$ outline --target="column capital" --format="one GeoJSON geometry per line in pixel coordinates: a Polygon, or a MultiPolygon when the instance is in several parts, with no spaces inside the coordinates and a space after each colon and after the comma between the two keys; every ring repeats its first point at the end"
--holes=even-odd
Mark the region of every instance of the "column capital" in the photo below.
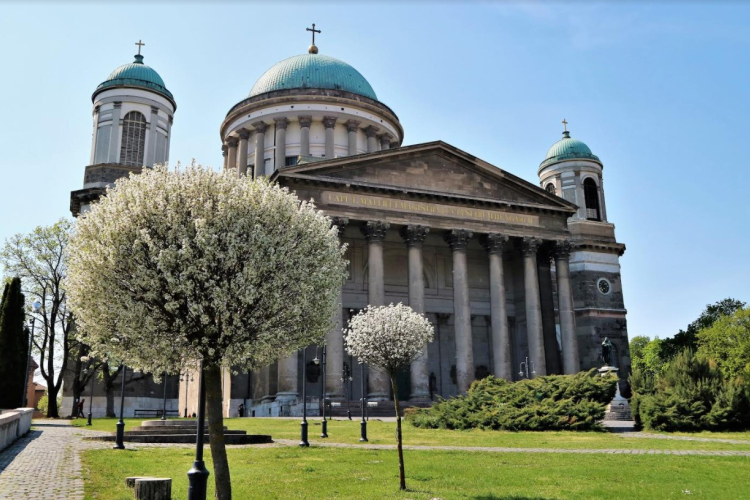
{"type": "Polygon", "coordinates": [[[331,116],[324,116],[322,120],[325,128],[334,128],[335,124],[337,120],[337,117],[331,116]]]}
{"type": "Polygon", "coordinates": [[[265,122],[261,121],[259,121],[252,124],[252,125],[255,129],[257,133],[261,133],[261,134],[265,133],[266,130],[268,126],[265,122]]]}
{"type": "Polygon", "coordinates": [[[241,139],[248,140],[251,134],[251,131],[247,129],[243,128],[239,130],[239,138],[241,139]]]}
{"type": "Polygon", "coordinates": [[[118,101],[115,101],[114,104],[114,108],[118,109],[121,108],[122,102],[118,101]]]}
{"type": "Polygon", "coordinates": [[[382,221],[367,221],[365,225],[360,228],[368,243],[377,241],[382,242],[385,238],[387,229],[390,227],[390,224],[382,221]]]}
{"type": "Polygon", "coordinates": [[[393,138],[391,134],[386,133],[379,136],[380,143],[389,146],[392,139],[393,138]]]}
{"type": "Polygon", "coordinates": [[[226,142],[229,148],[237,147],[238,145],[239,139],[236,137],[231,136],[226,139],[226,142]]]}
{"type": "Polygon", "coordinates": [[[524,256],[535,256],[538,250],[542,243],[542,240],[536,237],[523,237],[523,252],[524,256]]]}
{"type": "Polygon", "coordinates": [[[282,118],[275,118],[274,121],[277,129],[281,129],[285,130],[289,124],[289,120],[284,117],[280,117],[282,118]]]}
{"type": "Polygon", "coordinates": [[[554,255],[555,259],[569,259],[571,251],[573,250],[573,244],[568,240],[559,240],[555,242],[554,251],[554,255]]]}
{"type": "Polygon", "coordinates": [[[159,108],[155,106],[151,106],[151,113],[154,114],[158,114],[159,108]]]}
{"type": "Polygon", "coordinates": [[[301,128],[308,128],[311,126],[312,120],[312,116],[308,115],[301,115],[299,116],[298,117],[299,123],[301,128]]]}
{"type": "Polygon", "coordinates": [[[389,149],[393,149],[399,147],[399,145],[398,141],[391,141],[389,147],[389,149]]]}
{"type": "Polygon", "coordinates": [[[421,247],[426,237],[429,232],[430,228],[422,225],[409,225],[401,228],[400,234],[407,244],[408,247],[421,247]]]}
{"type": "Polygon", "coordinates": [[[222,144],[221,149],[224,154],[226,154],[227,150],[228,150],[228,146],[226,144],[222,144]]]}
{"type": "Polygon", "coordinates": [[[367,127],[363,130],[368,138],[373,137],[375,137],[377,133],[379,130],[379,128],[371,125],[367,127]]]}
{"type": "Polygon", "coordinates": [[[450,246],[453,251],[464,250],[467,248],[469,241],[474,234],[470,231],[462,229],[455,230],[447,231],[444,235],[444,239],[450,246]]]}
{"type": "Polygon", "coordinates": [[[349,222],[349,218],[339,217],[331,217],[332,224],[331,222],[332,227],[337,227],[339,238],[343,235],[345,228],[349,222]]]}
{"type": "Polygon", "coordinates": [[[491,233],[483,236],[479,239],[489,254],[497,254],[502,252],[509,239],[508,235],[497,233],[491,233]]]}
{"type": "Polygon", "coordinates": [[[174,116],[170,115],[168,117],[168,122],[170,125],[173,124],[173,117],[174,116]]]}
{"type": "Polygon", "coordinates": [[[355,132],[359,130],[360,122],[355,120],[348,120],[345,124],[346,127],[348,132],[355,132]]]}

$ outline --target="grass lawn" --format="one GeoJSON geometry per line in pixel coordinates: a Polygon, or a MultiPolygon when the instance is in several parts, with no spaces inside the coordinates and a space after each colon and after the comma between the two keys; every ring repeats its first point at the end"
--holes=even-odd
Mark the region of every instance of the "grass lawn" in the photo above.
{"type": "MultiPolygon", "coordinates": [[[[692,497],[716,499],[750,498],[750,483],[741,479],[750,475],[750,458],[646,455],[594,455],[405,451],[405,460],[408,491],[401,494],[398,489],[396,452],[362,449],[313,447],[306,449],[284,447],[232,448],[228,450],[235,499],[443,499],[501,500],[626,498],[630,500],[692,497]]],[[[192,466],[193,450],[185,448],[144,448],[124,451],[105,449],[84,451],[83,470],[85,482],[85,498],[101,500],[132,499],[133,492],[124,487],[124,477],[142,475],[173,478],[173,498],[185,498],[187,490],[186,472],[192,466]]],[[[213,476],[210,476],[208,498],[213,498],[213,476]]],[[[211,471],[210,454],[207,450],[207,466],[211,471]]]]}
{"type": "MultiPolygon", "coordinates": [[[[750,433],[721,435],[703,433],[694,435],[700,437],[729,437],[748,440],[748,444],[736,444],[658,439],[624,438],[616,434],[596,432],[523,432],[483,431],[479,430],[463,431],[420,429],[404,424],[404,443],[412,445],[470,446],[536,448],[588,448],[702,450],[750,450],[750,433]]],[[[245,430],[249,433],[268,434],[277,439],[299,439],[300,433],[299,421],[294,419],[251,418],[225,419],[225,425],[231,429],[245,430]]],[[[324,441],[359,444],[360,425],[358,420],[333,420],[328,423],[329,439],[320,439],[320,418],[310,419],[309,434],[311,444],[324,441]]],[[[368,436],[370,444],[395,444],[395,423],[371,420],[368,425],[368,436]]],[[[90,429],[114,432],[116,419],[94,419],[92,427],[87,427],[85,418],[72,421],[73,425],[90,429]]],[[[141,423],[142,419],[126,419],[126,430],[141,423]]]]}

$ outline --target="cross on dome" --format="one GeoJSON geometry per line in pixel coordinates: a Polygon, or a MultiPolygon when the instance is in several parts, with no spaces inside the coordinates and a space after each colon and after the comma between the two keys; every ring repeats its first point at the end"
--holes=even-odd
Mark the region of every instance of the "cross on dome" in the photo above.
{"type": "Polygon", "coordinates": [[[139,39],[140,40],[136,43],[134,44],[138,46],[138,55],[141,55],[141,47],[146,45],[144,44],[146,43],[141,43],[143,42],[139,39]]]}
{"type": "Polygon", "coordinates": [[[312,43],[308,50],[309,54],[316,54],[318,53],[318,49],[316,45],[315,44],[315,33],[322,33],[321,29],[320,31],[315,29],[316,24],[312,22],[312,28],[306,28],[306,31],[308,31],[312,32],[312,43]]]}
{"type": "Polygon", "coordinates": [[[564,125],[564,132],[567,132],[567,125],[568,123],[564,118],[561,123],[564,125]]]}

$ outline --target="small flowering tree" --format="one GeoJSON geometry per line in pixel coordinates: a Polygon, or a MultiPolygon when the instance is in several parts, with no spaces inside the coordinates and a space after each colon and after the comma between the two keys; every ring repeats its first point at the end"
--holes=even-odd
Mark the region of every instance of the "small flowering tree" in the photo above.
{"type": "Polygon", "coordinates": [[[381,369],[389,374],[394,397],[397,423],[397,444],[399,464],[400,490],[406,490],[402,443],[402,431],[399,400],[396,379],[397,372],[402,368],[408,366],[426,347],[433,340],[434,328],[425,316],[417,313],[409,307],[400,303],[395,305],[375,307],[370,306],[352,318],[344,334],[345,345],[348,353],[363,362],[381,369]]]}
{"type": "Polygon", "coordinates": [[[202,363],[217,500],[231,499],[231,485],[223,432],[221,367],[258,367],[320,340],[330,328],[337,297],[346,273],[336,229],[311,203],[301,202],[294,194],[267,181],[221,173],[194,164],[183,170],[158,167],[120,181],[79,220],[69,251],[68,293],[81,340],[91,347],[91,356],[120,359],[133,369],[157,374],[177,372],[181,367],[202,363]]]}

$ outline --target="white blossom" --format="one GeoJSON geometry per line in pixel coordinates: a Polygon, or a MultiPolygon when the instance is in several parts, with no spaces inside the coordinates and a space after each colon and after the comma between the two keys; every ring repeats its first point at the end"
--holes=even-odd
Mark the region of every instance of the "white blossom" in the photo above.
{"type": "Polygon", "coordinates": [[[258,367],[321,339],[332,324],[333,311],[347,270],[335,227],[310,203],[302,202],[292,193],[263,179],[254,180],[226,172],[219,173],[192,163],[191,167],[170,171],[162,165],[118,181],[88,213],[80,217],[69,250],[69,272],[66,284],[81,340],[92,347],[92,355],[120,358],[136,370],[154,373],[173,372],[191,359],[231,366],[258,367]]]}
{"type": "Polygon", "coordinates": [[[416,312],[408,306],[401,304],[385,306],[369,306],[350,320],[348,328],[344,332],[345,347],[349,354],[368,364],[379,368],[393,375],[399,369],[410,364],[415,358],[419,356],[433,338],[434,328],[425,316],[416,312]]]}

